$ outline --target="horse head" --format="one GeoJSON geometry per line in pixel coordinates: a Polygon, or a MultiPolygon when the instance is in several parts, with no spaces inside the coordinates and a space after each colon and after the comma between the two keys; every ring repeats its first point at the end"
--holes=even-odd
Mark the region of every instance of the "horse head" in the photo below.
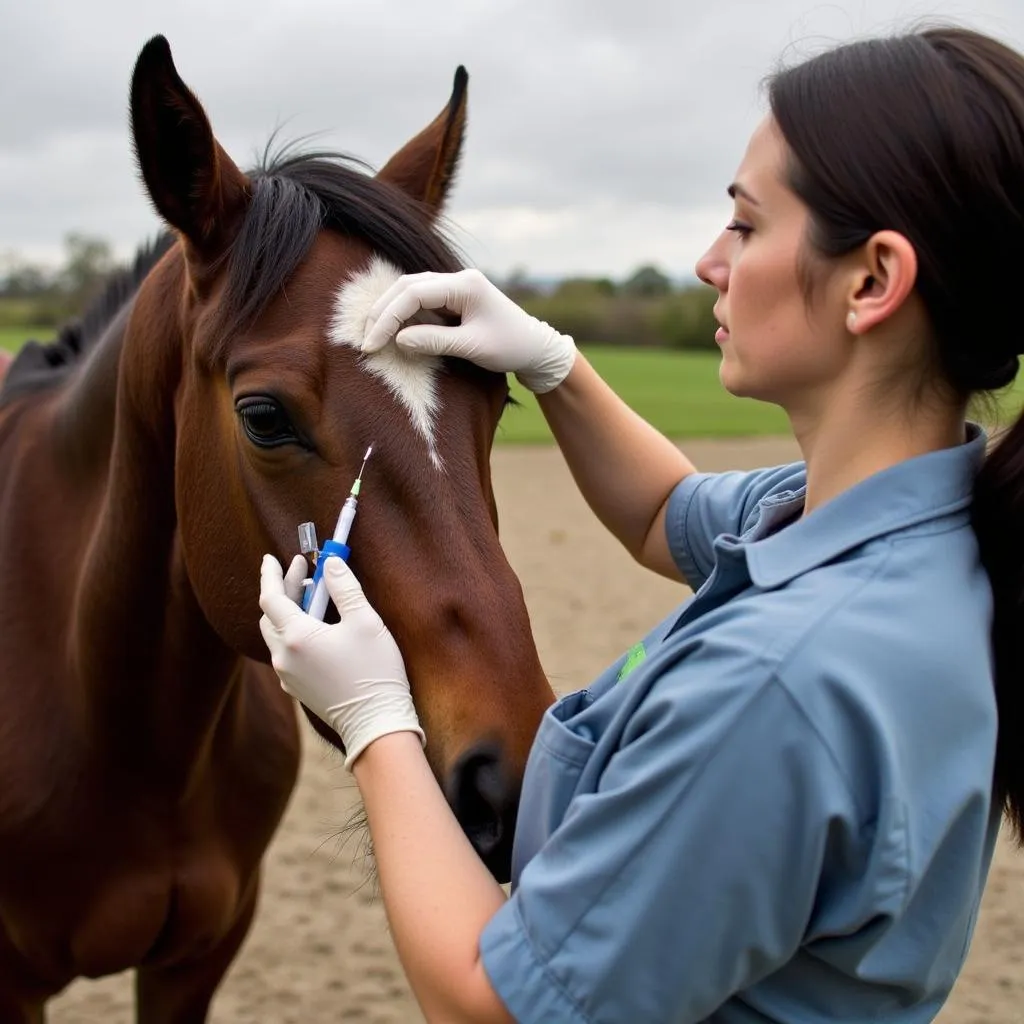
{"type": "MultiPolygon", "coordinates": [[[[328,538],[368,445],[374,444],[351,537],[352,567],[401,648],[426,736],[428,759],[466,833],[497,878],[507,877],[522,771],[540,717],[553,698],[535,650],[521,588],[500,547],[489,465],[491,444],[508,395],[507,379],[458,361],[409,358],[394,349],[366,358],[354,347],[369,306],[398,273],[456,270],[460,264],[439,233],[438,219],[455,177],[466,119],[466,73],[459,68],[450,100],[440,115],[372,175],[327,155],[287,156],[254,171],[242,172],[218,142],[202,105],[178,76],[167,41],[158,35],[141,50],[132,79],[131,118],[137,162],[150,200],[178,239],[139,289],[127,329],[129,351],[146,353],[129,369],[144,396],[146,375],[171,374],[178,380],[171,400],[152,414],[173,423],[174,500],[181,554],[201,612],[228,647],[251,660],[270,661],[258,629],[258,567],[266,550],[286,564],[297,551],[297,525],[312,520],[321,539],[328,538]]],[[[338,737],[307,710],[316,731],[336,745],[338,737]]]]}

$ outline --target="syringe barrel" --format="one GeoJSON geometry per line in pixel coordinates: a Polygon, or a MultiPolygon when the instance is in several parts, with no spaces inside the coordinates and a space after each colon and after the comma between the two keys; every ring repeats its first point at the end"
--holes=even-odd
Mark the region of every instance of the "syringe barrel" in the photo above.
{"type": "Polygon", "coordinates": [[[346,543],[354,520],[357,508],[357,501],[355,497],[349,496],[344,503],[338,519],[333,539],[341,543],[346,543]]]}
{"type": "Polygon", "coordinates": [[[312,617],[318,620],[323,621],[329,601],[329,596],[325,582],[321,577],[315,581],[313,592],[307,612],[312,617]]]}
{"type": "Polygon", "coordinates": [[[351,494],[346,500],[339,515],[332,540],[324,544],[314,577],[313,587],[306,610],[309,615],[323,621],[329,601],[329,594],[322,578],[324,561],[329,557],[348,557],[347,539],[354,520],[357,508],[357,498],[351,494]],[[333,545],[335,551],[330,551],[333,545]]]}

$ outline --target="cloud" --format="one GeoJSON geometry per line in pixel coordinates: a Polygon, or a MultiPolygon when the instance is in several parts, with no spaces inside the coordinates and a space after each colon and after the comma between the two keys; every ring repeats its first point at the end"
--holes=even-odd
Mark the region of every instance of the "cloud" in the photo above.
{"type": "Polygon", "coordinates": [[[89,5],[36,0],[5,9],[0,53],[0,249],[56,258],[66,231],[83,230],[110,238],[125,255],[158,228],[132,163],[126,99],[134,59],[146,39],[159,31],[169,38],[180,73],[202,100],[221,140],[240,163],[249,165],[277,127],[285,138],[320,133],[315,142],[358,155],[377,166],[444,107],[458,63],[470,72],[470,117],[464,163],[449,213],[470,258],[497,273],[520,265],[543,272],[627,273],[640,261],[655,260],[673,274],[685,274],[731,209],[723,191],[764,108],[758,84],[780,58],[795,59],[835,42],[902,26],[932,13],[982,28],[1024,49],[1024,10],[1017,0],[931,3],[850,0],[824,5],[818,0],[724,0],[716,4],[591,0],[476,0],[344,2],[330,0],[178,2],[173,8],[131,0],[97,0],[89,5]]]}

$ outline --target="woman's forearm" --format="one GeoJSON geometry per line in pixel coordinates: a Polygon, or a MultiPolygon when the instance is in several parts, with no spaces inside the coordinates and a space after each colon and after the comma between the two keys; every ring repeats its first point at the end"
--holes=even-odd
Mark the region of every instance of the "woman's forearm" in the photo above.
{"type": "Polygon", "coordinates": [[[505,902],[505,894],[483,865],[460,828],[431,773],[418,737],[410,733],[393,733],[372,743],[352,766],[365,805],[386,913],[402,965],[428,1022],[510,1024],[513,1020],[490,984],[479,957],[480,936],[487,922],[505,902]]]}
{"type": "Polygon", "coordinates": [[[569,375],[559,387],[538,397],[539,404],[560,447],[580,491],[595,514],[636,559],[647,562],[648,539],[674,486],[695,468],[677,447],[631,409],[603,380],[580,352],[569,375]]]}

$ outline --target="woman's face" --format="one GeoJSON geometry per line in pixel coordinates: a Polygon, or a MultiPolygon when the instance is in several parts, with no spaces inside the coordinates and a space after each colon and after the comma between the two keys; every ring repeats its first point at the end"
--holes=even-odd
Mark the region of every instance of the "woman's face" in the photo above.
{"type": "Polygon", "coordinates": [[[787,148],[775,122],[768,116],[754,132],[729,192],[734,200],[734,218],[696,265],[697,275],[720,292],[714,311],[722,327],[715,336],[722,350],[720,376],[724,387],[732,394],[774,402],[793,412],[827,397],[828,385],[837,380],[848,352],[844,340],[845,296],[825,278],[809,307],[798,276],[798,260],[804,248],[809,218],[807,207],[785,184],[787,148]]]}

